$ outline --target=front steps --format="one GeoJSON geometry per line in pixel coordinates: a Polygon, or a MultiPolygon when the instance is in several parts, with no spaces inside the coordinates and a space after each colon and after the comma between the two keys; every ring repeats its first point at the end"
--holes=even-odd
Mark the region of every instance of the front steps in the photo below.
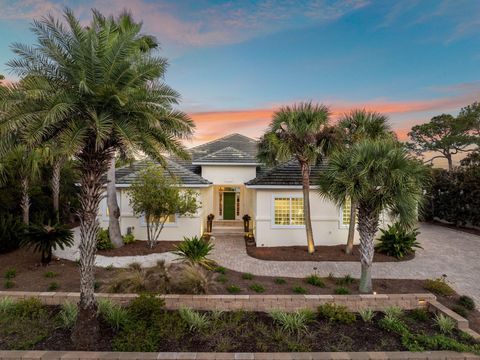
{"type": "Polygon", "coordinates": [[[212,236],[225,235],[244,235],[243,220],[213,220],[212,236]]]}

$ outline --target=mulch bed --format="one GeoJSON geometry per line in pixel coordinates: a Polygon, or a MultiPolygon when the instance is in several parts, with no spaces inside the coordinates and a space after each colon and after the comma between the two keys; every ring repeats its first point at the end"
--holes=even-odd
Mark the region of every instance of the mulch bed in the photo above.
{"type": "Polygon", "coordinates": [[[438,221],[429,221],[428,224],[430,224],[444,227],[463,232],[475,235],[480,236],[480,229],[470,228],[465,227],[457,226],[453,224],[450,224],[438,221]]]}
{"type": "MultiPolygon", "coordinates": [[[[360,257],[360,249],[359,245],[354,245],[352,254],[345,254],[345,245],[327,246],[316,246],[314,254],[309,254],[306,246],[271,247],[258,247],[246,244],[247,254],[252,257],[263,260],[280,261],[359,261],[360,257]]],[[[414,258],[416,254],[410,254],[400,259],[380,253],[375,253],[373,261],[376,262],[392,262],[407,261],[414,258]]]]}
{"type": "Polygon", "coordinates": [[[99,255],[111,257],[122,256],[128,256],[147,255],[157,253],[162,253],[176,250],[174,246],[179,245],[180,241],[158,241],[154,248],[152,249],[149,248],[146,241],[137,240],[120,248],[105,250],[101,250],[97,251],[98,256],[99,255]]]}

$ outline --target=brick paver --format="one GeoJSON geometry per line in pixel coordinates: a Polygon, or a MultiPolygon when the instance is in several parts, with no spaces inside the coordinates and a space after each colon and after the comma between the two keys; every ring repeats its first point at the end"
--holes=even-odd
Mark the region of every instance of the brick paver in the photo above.
{"type": "MultiPolygon", "coordinates": [[[[414,259],[406,262],[373,263],[373,278],[393,278],[420,279],[440,277],[445,274],[452,285],[459,293],[471,296],[480,304],[480,236],[429,224],[421,224],[420,228],[421,234],[417,237],[424,249],[418,249],[414,259]]],[[[349,274],[358,278],[360,271],[360,262],[301,262],[269,261],[256,259],[247,255],[242,236],[233,237],[217,236],[214,241],[215,247],[212,258],[226,268],[242,272],[249,272],[255,275],[292,277],[304,277],[311,274],[316,270],[322,276],[326,276],[330,273],[336,276],[342,276],[349,274]]]]}

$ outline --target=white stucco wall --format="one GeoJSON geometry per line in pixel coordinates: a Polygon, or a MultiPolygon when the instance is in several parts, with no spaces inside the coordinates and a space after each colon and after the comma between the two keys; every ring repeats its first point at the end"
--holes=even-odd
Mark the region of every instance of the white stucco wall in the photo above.
{"type": "MultiPolygon", "coordinates": [[[[274,197],[279,196],[283,196],[287,197],[293,195],[302,196],[302,191],[297,189],[279,190],[274,189],[270,190],[256,189],[256,197],[255,234],[257,246],[263,246],[267,247],[278,246],[294,246],[298,245],[302,246],[306,245],[306,236],[304,227],[297,228],[279,227],[273,224],[274,211],[273,206],[274,197]]],[[[321,198],[312,190],[310,194],[312,224],[315,244],[318,245],[337,245],[346,243],[348,232],[348,226],[342,226],[341,221],[341,213],[339,208],[331,202],[321,198]]],[[[358,243],[358,232],[355,235],[355,242],[358,243]]]]}
{"type": "MultiPolygon", "coordinates": [[[[166,224],[160,235],[159,240],[182,240],[184,236],[190,237],[193,236],[201,236],[204,228],[204,210],[202,206],[196,214],[190,217],[177,217],[176,224],[166,224]]],[[[120,223],[122,234],[127,233],[127,227],[133,227],[133,233],[136,239],[143,240],[147,240],[147,231],[146,227],[139,217],[135,216],[131,207],[128,195],[126,189],[117,189],[117,198],[121,212],[120,223]]],[[[106,197],[101,201],[98,219],[102,228],[108,228],[108,218],[106,210],[106,197]]],[[[203,204],[205,196],[211,190],[207,188],[203,189],[197,189],[199,201],[203,204]]]]}
{"type": "Polygon", "coordinates": [[[240,185],[256,177],[256,166],[211,166],[203,165],[202,168],[202,177],[212,182],[213,184],[226,185],[230,184],[235,185],[240,185]]]}

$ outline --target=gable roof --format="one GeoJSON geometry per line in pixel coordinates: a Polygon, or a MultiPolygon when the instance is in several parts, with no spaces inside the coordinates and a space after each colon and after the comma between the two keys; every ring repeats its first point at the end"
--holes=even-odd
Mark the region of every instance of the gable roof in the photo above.
{"type": "Polygon", "coordinates": [[[260,164],[255,157],[248,154],[233,147],[228,146],[224,148],[196,159],[191,164],[198,165],[212,165],[216,164],[247,165],[258,165],[260,164]]]}
{"type": "MultiPolygon", "coordinates": [[[[203,187],[208,186],[212,183],[207,180],[187,169],[170,159],[166,159],[166,172],[179,179],[182,185],[185,185],[189,187],[203,187]]],[[[117,186],[129,186],[136,178],[138,176],[138,172],[144,169],[151,164],[157,164],[159,163],[144,160],[143,161],[139,161],[116,170],[116,182],[117,186]]]]}
{"type": "Polygon", "coordinates": [[[230,147],[238,150],[243,153],[247,154],[253,158],[256,158],[257,154],[257,146],[258,142],[255,140],[246,136],[236,133],[226,136],[189,149],[193,162],[194,162],[198,159],[223,149],[230,147]]]}
{"type": "MultiPolygon", "coordinates": [[[[248,187],[274,187],[289,186],[302,187],[302,178],[300,164],[295,158],[289,161],[276,166],[244,184],[248,187]]],[[[311,167],[310,182],[310,186],[314,186],[318,179],[320,172],[324,170],[326,166],[325,162],[314,165],[311,167]]]]}

